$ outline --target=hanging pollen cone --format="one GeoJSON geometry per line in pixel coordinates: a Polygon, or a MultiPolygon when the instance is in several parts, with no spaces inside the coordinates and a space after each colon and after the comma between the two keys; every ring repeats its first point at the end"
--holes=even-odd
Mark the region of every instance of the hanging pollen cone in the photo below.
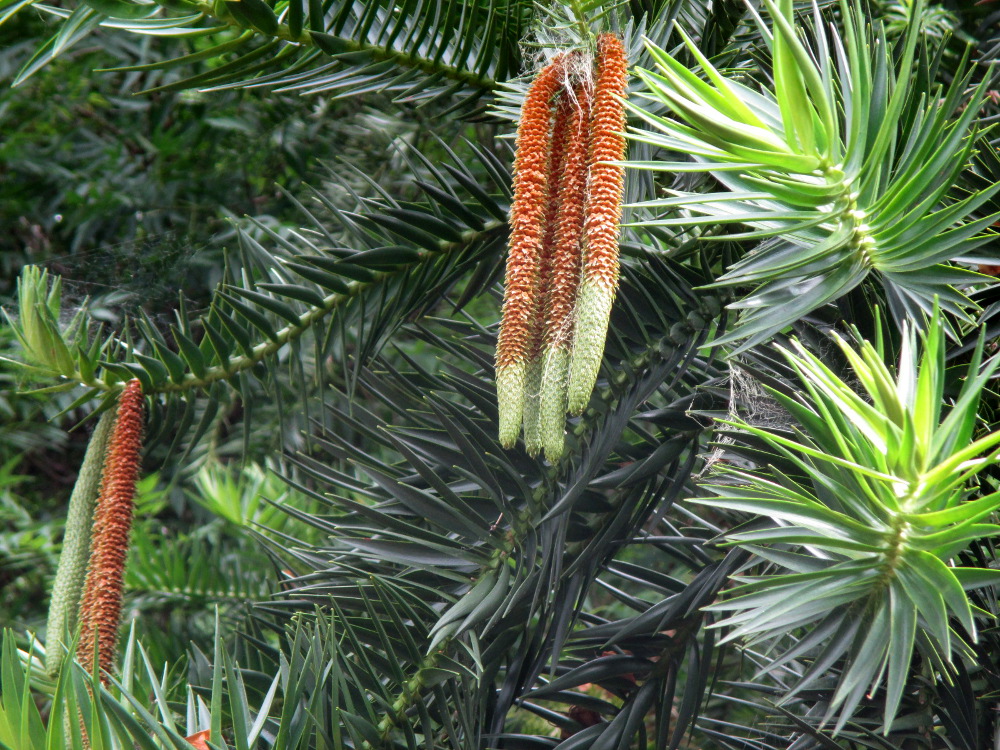
{"type": "Polygon", "coordinates": [[[625,157],[624,102],[627,86],[627,55],[622,41],[610,32],[597,38],[596,66],[582,53],[561,54],[537,74],[526,95],[517,134],[511,229],[503,310],[497,346],[496,369],[501,444],[512,448],[523,426],[527,451],[533,455],[543,449],[548,460],[558,460],[564,449],[566,411],[577,415],[585,408],[597,379],[612,306],[618,283],[618,241],[625,170],[616,163],[625,157]]]}
{"type": "Polygon", "coordinates": [[[118,633],[121,616],[124,573],[133,515],[135,491],[140,467],[144,413],[144,399],[140,382],[134,379],[126,384],[119,398],[116,420],[111,430],[103,472],[101,489],[95,510],[89,564],[80,605],[79,619],[81,631],[77,654],[79,662],[89,671],[93,670],[95,651],[102,672],[101,679],[107,684],[107,676],[114,668],[118,633]]]}
{"type": "Polygon", "coordinates": [[[566,391],[574,331],[574,316],[582,264],[582,246],[587,188],[589,125],[591,116],[592,92],[589,85],[577,84],[573,90],[576,105],[573,110],[569,128],[573,139],[566,155],[566,168],[559,180],[560,208],[557,221],[552,230],[555,234],[551,291],[545,309],[542,389],[540,396],[542,420],[542,440],[546,455],[551,461],[562,455],[567,407],[566,391]]]}
{"type": "Polygon", "coordinates": [[[559,221],[561,206],[565,201],[565,195],[561,189],[561,176],[568,173],[566,166],[567,149],[576,147],[570,125],[573,118],[573,101],[568,97],[562,96],[558,99],[553,127],[551,148],[547,173],[550,180],[550,197],[545,215],[545,230],[529,331],[529,346],[523,422],[525,446],[530,455],[536,455],[542,448],[542,415],[540,397],[543,374],[543,349],[546,344],[546,317],[553,292],[557,247],[555,227],[559,221]]]}
{"type": "Polygon", "coordinates": [[[598,71],[594,96],[594,111],[590,132],[589,155],[590,170],[585,223],[585,254],[582,279],[576,302],[576,322],[568,392],[569,413],[578,414],[586,407],[597,378],[604,347],[610,315],[619,280],[619,229],[624,191],[624,167],[613,163],[624,159],[626,150],[624,101],[627,85],[627,56],[623,45],[616,36],[605,34],[598,40],[598,71]]]}
{"type": "Polygon", "coordinates": [[[517,134],[513,184],[514,199],[510,217],[510,235],[503,307],[496,354],[496,378],[499,408],[499,432],[501,443],[507,447],[513,446],[520,432],[524,408],[532,322],[536,315],[536,297],[550,191],[548,170],[551,148],[552,104],[563,83],[563,58],[559,57],[540,72],[529,88],[523,107],[517,134]]]}

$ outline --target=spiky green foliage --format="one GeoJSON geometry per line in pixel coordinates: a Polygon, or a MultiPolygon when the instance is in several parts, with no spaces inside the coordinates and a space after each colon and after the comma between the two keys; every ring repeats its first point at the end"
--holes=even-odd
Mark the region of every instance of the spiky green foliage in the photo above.
{"type": "MultiPolygon", "coordinates": [[[[300,577],[289,583],[287,606],[331,602],[350,638],[344,644],[345,659],[360,657],[387,668],[358,674],[359,686],[376,699],[340,706],[354,715],[349,724],[375,729],[380,745],[392,738],[414,748],[428,741],[428,731],[461,747],[478,747],[489,734],[502,731],[507,711],[535,682],[572,633],[581,595],[608,559],[661,502],[671,503],[683,487],[672,475],[692,465],[700,424],[691,420],[676,435],[632,418],[636,404],[646,400],[682,417],[672,403],[713,367],[696,352],[706,330],[688,324],[680,304],[654,305],[652,291],[667,284],[687,306],[699,304],[680,268],[649,258],[651,272],[629,273],[614,342],[608,347],[624,372],[644,373],[634,381],[614,378],[599,392],[571,438],[583,458],[558,468],[498,449],[495,437],[496,407],[480,380],[490,361],[490,340],[476,324],[441,323],[419,332],[421,337],[447,353],[450,365],[435,374],[408,362],[402,371],[380,363],[362,374],[357,386],[375,398],[367,410],[343,397],[331,402],[331,426],[317,438],[318,454],[292,458],[304,480],[328,490],[314,496],[329,509],[323,514],[293,514],[327,534],[326,543],[300,552],[277,540],[274,548],[300,577]],[[462,333],[467,345],[441,335],[462,333]],[[664,335],[674,329],[676,342],[664,335]]],[[[620,724],[608,731],[621,739],[635,731],[620,724]]]]}
{"type": "Polygon", "coordinates": [[[101,0],[61,8],[42,2],[5,3],[0,10],[0,24],[28,7],[60,19],[56,30],[24,65],[13,82],[16,86],[100,28],[135,34],[203,40],[185,56],[139,65],[114,68],[125,72],[185,66],[189,75],[148,91],[259,86],[327,95],[353,96],[376,91],[410,105],[449,99],[466,115],[476,111],[478,100],[501,80],[516,74],[520,66],[519,44],[530,17],[531,5],[520,0],[497,0],[443,5],[435,0],[412,0],[402,3],[314,0],[251,1],[169,0],[163,3],[136,3],[129,0],[101,0]]]}
{"type": "Polygon", "coordinates": [[[836,341],[858,385],[855,389],[797,341],[782,352],[804,388],[799,396],[773,393],[798,428],[792,438],[736,421],[731,424],[752,434],[794,466],[794,476],[777,467],[755,472],[726,467],[709,487],[717,497],[698,501],[712,506],[754,514],[770,521],[761,528],[732,531],[725,538],[785,571],[741,578],[743,584],[729,590],[727,600],[707,609],[730,614],[716,625],[729,629],[723,641],[741,639],[750,644],[781,639],[792,629],[807,628],[809,633],[759,671],[776,670],[794,658],[809,657],[813,664],[781,699],[788,701],[823,677],[822,666],[846,657],[846,664],[825,712],[825,719],[839,712],[836,728],[841,729],[863,698],[885,685],[883,712],[885,733],[891,729],[907,681],[914,648],[944,682],[953,679],[953,653],[967,658],[979,631],[966,591],[1000,582],[997,571],[957,566],[951,561],[974,540],[996,534],[1000,527],[987,521],[1000,506],[1000,493],[981,494],[974,479],[1000,456],[1000,431],[975,439],[979,399],[1000,362],[995,356],[984,365],[982,339],[972,358],[952,407],[945,409],[945,352],[941,318],[936,312],[928,322],[920,353],[913,329],[904,330],[898,367],[889,368],[884,349],[863,341],[857,351],[838,337],[836,341]]]}
{"type": "Polygon", "coordinates": [[[273,740],[272,746],[293,749],[332,746],[321,728],[326,715],[320,701],[321,689],[330,677],[327,650],[331,633],[317,629],[301,629],[291,636],[290,649],[280,657],[282,668],[262,684],[251,687],[257,677],[240,668],[222,646],[218,633],[205,685],[181,679],[165,665],[154,665],[133,630],[125,643],[120,676],[106,686],[72,661],[66,661],[51,681],[41,677],[45,652],[33,642],[27,650],[19,650],[14,635],[5,629],[0,652],[0,745],[13,748],[30,748],[114,750],[138,747],[148,750],[191,750],[188,738],[205,731],[212,747],[221,750],[252,747],[265,738],[273,740]],[[43,688],[50,698],[51,717],[46,723],[34,700],[33,688],[43,688]]]}
{"type": "Polygon", "coordinates": [[[882,0],[878,5],[884,16],[884,21],[887,34],[891,36],[903,34],[907,29],[914,28],[925,38],[940,39],[956,33],[959,29],[959,21],[956,15],[947,8],[935,3],[927,3],[920,5],[914,0],[882,0]]]}
{"type": "Polygon", "coordinates": [[[927,90],[915,85],[925,65],[933,79],[940,57],[917,62],[917,22],[896,50],[879,31],[869,32],[858,9],[842,1],[843,36],[829,40],[818,12],[813,23],[813,45],[807,46],[796,29],[791,0],[764,0],[772,20],[772,29],[761,27],[772,53],[773,90],[757,87],[723,75],[688,37],[684,43],[701,72],[691,72],[675,57],[649,42],[658,72],[638,70],[656,110],[633,105],[634,112],[658,132],[639,132],[633,137],[672,152],[690,154],[693,161],[634,163],[642,169],[709,172],[726,190],[707,194],[680,193],[643,204],[667,215],[643,222],[651,226],[697,226],[739,223],[751,228],[739,237],[765,240],[716,280],[719,285],[754,288],[751,293],[730,307],[742,311],[740,321],[721,343],[743,339],[743,348],[758,343],[821,305],[838,299],[874,273],[881,283],[890,309],[899,322],[928,312],[936,295],[944,309],[969,320],[970,301],[958,290],[982,280],[974,272],[948,261],[977,262],[977,250],[992,239],[981,232],[998,218],[977,213],[997,190],[994,185],[967,195],[955,189],[955,179],[968,164],[980,136],[974,123],[986,95],[987,78],[966,95],[973,72],[962,64],[947,87],[927,90]],[[674,119],[659,114],[666,107],[674,119]]]}

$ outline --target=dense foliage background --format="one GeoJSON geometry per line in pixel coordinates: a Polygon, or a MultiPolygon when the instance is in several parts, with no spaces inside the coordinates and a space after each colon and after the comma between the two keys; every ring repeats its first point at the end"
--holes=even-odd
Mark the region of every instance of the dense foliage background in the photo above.
{"type": "MultiPolygon", "coordinates": [[[[826,472],[780,439],[837,454],[799,411],[809,380],[773,348],[795,337],[864,401],[895,417],[830,334],[874,340],[890,381],[905,369],[908,347],[930,350],[911,370],[937,373],[927,401],[960,403],[966,382],[979,383],[969,415],[943,426],[969,438],[942,457],[994,432],[998,405],[989,380],[998,298],[993,225],[1000,165],[989,127],[1000,114],[991,63],[1000,53],[1000,4],[890,0],[862,4],[863,19],[881,28],[898,64],[913,39],[897,148],[941,107],[941,146],[924,153],[927,162],[952,147],[939,199],[918,210],[951,209],[984,190],[965,215],[976,251],[951,253],[945,224],[930,274],[899,304],[877,274],[838,294],[763,298],[782,326],[739,329],[738,301],[774,268],[733,270],[756,246],[800,229],[748,224],[744,206],[697,213],[667,196],[720,190],[719,173],[636,167],[627,182],[627,209],[622,282],[598,390],[584,416],[568,423],[570,455],[556,466],[497,445],[492,370],[516,115],[540,46],[580,42],[577,21],[624,32],[635,65],[653,70],[657,59],[641,36],[705,74],[680,32],[725,75],[767,92],[782,82],[754,13],[773,21],[766,3],[684,0],[551,4],[493,0],[473,3],[164,3],[158,17],[192,17],[177,34],[140,33],[147,7],[117,0],[63,6],[5,0],[0,5],[0,296],[13,321],[0,329],[0,355],[30,361],[17,339],[17,276],[31,264],[63,277],[61,324],[85,306],[90,342],[114,334],[100,349],[104,387],[25,393],[60,381],[7,362],[0,371],[0,597],[7,636],[0,685],[0,742],[19,749],[63,740],[63,724],[51,716],[93,699],[106,731],[96,747],[180,747],[198,732],[217,747],[417,747],[980,748],[997,742],[997,604],[991,578],[962,578],[973,608],[919,603],[910,626],[900,613],[848,608],[831,584],[822,616],[841,603],[863,630],[778,606],[793,589],[756,592],[755,622],[731,620],[720,593],[770,574],[814,574],[842,548],[775,531],[799,523],[724,500],[735,482],[724,468],[759,469],[765,480],[799,492],[811,479],[833,496],[854,481],[826,472]],[[149,379],[151,413],[127,577],[127,641],[119,683],[91,695],[82,673],[49,679],[29,660],[41,637],[70,494],[87,442],[93,410],[130,372],[149,379]],[[219,370],[315,308],[324,312],[254,366],[207,380],[197,370],[219,370]],[[910,334],[930,321],[948,332],[925,345],[910,334]],[[285,44],[295,24],[318,32],[301,48],[285,44]],[[199,355],[184,351],[175,329],[198,344],[199,355]],[[971,281],[943,268],[985,272],[971,281]],[[738,281],[708,288],[728,270],[738,281]],[[170,389],[189,375],[200,387],[170,389]]],[[[688,158],[635,111],[630,160],[668,164],[688,158]]],[[[816,17],[846,46],[845,3],[794,3],[798,29],[816,48],[816,17]]],[[[945,558],[954,569],[997,569],[990,528],[976,526],[945,558]]],[[[992,498],[1000,478],[992,459],[961,476],[962,502],[992,498]]],[[[650,79],[633,78],[633,102],[653,119],[672,110],[650,79]]]]}

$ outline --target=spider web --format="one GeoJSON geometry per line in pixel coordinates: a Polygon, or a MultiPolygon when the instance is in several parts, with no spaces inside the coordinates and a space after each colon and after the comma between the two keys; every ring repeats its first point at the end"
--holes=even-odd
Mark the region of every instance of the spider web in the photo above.
{"type": "Polygon", "coordinates": [[[85,304],[93,321],[120,328],[125,318],[136,317],[141,311],[164,333],[173,319],[172,311],[177,307],[179,297],[183,296],[190,309],[199,307],[207,298],[207,294],[219,279],[219,250],[215,243],[192,245],[184,235],[176,232],[160,234],[49,258],[40,266],[62,279],[61,323],[67,323],[85,304]]]}
{"type": "MultiPolygon", "coordinates": [[[[727,380],[729,388],[728,411],[726,417],[728,421],[741,421],[751,426],[767,430],[787,430],[793,425],[793,421],[788,413],[740,363],[738,359],[734,358],[729,361],[729,374],[727,380]]],[[[704,465],[695,478],[700,480],[706,476],[721,459],[732,463],[749,468],[749,464],[744,460],[736,457],[726,448],[736,442],[732,435],[716,432],[714,438],[715,448],[705,456],[704,465]]],[[[731,425],[724,425],[727,432],[747,432],[731,425]]]]}

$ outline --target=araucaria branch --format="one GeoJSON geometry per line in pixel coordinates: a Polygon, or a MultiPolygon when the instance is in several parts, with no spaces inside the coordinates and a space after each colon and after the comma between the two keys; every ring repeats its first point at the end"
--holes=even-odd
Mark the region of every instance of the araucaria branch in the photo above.
{"type": "Polygon", "coordinates": [[[611,310],[618,283],[618,242],[625,171],[617,163],[625,157],[625,99],[627,84],[627,55],[623,42],[613,33],[598,37],[595,84],[591,57],[579,52],[563,54],[541,70],[529,88],[519,124],[514,172],[514,197],[504,303],[497,348],[496,369],[501,444],[512,448],[523,421],[526,449],[533,455],[543,448],[549,461],[560,459],[564,449],[566,412],[579,414],[588,402],[600,368],[611,310]]]}
{"type": "Polygon", "coordinates": [[[108,444],[100,493],[94,516],[90,558],[79,614],[81,633],[77,654],[78,660],[89,670],[93,670],[95,650],[102,674],[111,672],[114,666],[122,603],[124,569],[128,550],[136,485],[138,479],[144,414],[144,398],[139,380],[133,380],[126,384],[120,396],[116,419],[108,444]]]}

